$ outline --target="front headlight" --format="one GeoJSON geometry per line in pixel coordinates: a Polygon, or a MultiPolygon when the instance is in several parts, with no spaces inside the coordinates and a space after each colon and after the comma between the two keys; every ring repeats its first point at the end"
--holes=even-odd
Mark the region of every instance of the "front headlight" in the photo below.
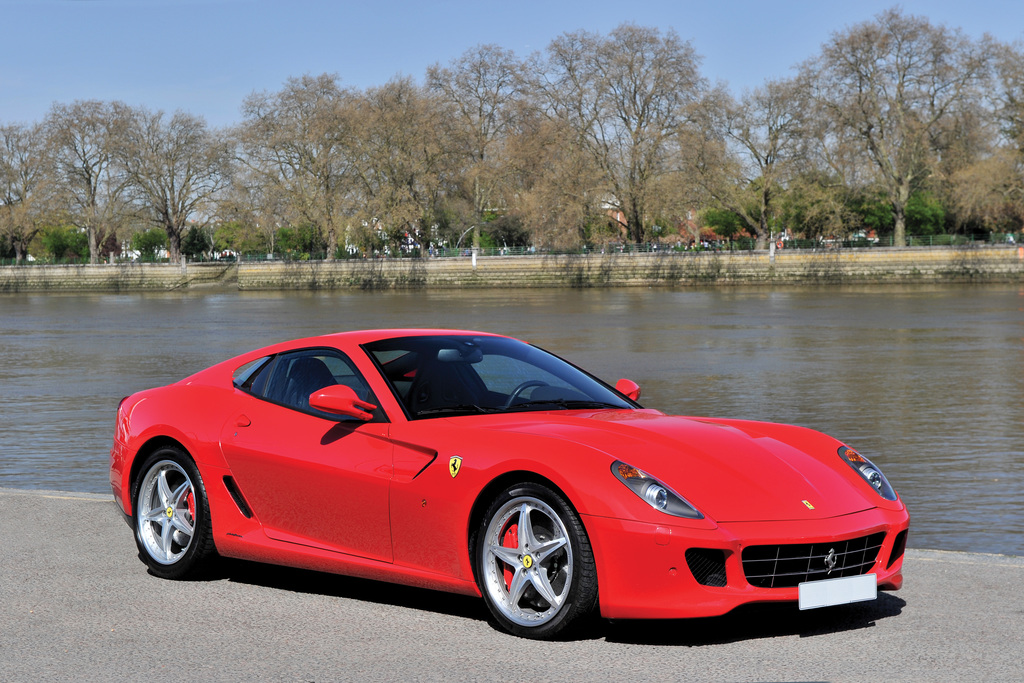
{"type": "Polygon", "coordinates": [[[871,461],[851,448],[843,446],[838,449],[839,456],[867,482],[873,487],[880,496],[887,500],[895,501],[897,496],[894,490],[882,473],[871,461]]]}
{"type": "Polygon", "coordinates": [[[703,519],[703,515],[684,499],[658,480],[642,470],[617,460],[611,467],[612,473],[627,487],[652,507],[669,515],[692,519],[703,519]]]}

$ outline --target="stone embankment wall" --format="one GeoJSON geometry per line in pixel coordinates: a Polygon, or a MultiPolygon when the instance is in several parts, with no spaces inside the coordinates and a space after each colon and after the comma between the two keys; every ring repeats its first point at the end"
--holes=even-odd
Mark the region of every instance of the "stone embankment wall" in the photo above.
{"type": "Polygon", "coordinates": [[[878,248],[814,251],[781,250],[772,256],[767,252],[685,252],[489,257],[465,258],[368,259],[327,262],[244,262],[237,264],[132,264],[85,266],[25,266],[0,268],[0,292],[57,291],[137,291],[216,287],[244,290],[440,289],[451,288],[681,286],[767,284],[831,284],[959,282],[1024,282],[1024,247],[1005,246],[890,249],[878,248]]]}
{"type": "Polygon", "coordinates": [[[237,270],[234,264],[192,264],[186,265],[124,263],[112,265],[29,265],[0,267],[0,292],[38,292],[77,291],[127,292],[146,291],[163,291],[234,283],[237,270]]]}

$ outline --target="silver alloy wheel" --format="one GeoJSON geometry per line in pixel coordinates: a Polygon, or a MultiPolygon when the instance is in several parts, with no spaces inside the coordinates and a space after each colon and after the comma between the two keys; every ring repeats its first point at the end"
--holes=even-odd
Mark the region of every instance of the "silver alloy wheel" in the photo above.
{"type": "Polygon", "coordinates": [[[553,619],[565,603],[571,588],[573,569],[572,548],[565,525],[555,510],[548,504],[533,496],[519,496],[507,502],[493,515],[485,533],[482,549],[483,584],[494,604],[509,621],[522,626],[540,626],[553,619]]]}
{"type": "Polygon", "coordinates": [[[154,464],[146,473],[140,486],[137,507],[139,540],[147,553],[156,563],[171,566],[184,556],[192,542],[195,531],[195,494],[192,481],[182,467],[172,460],[161,460],[154,464]]]}

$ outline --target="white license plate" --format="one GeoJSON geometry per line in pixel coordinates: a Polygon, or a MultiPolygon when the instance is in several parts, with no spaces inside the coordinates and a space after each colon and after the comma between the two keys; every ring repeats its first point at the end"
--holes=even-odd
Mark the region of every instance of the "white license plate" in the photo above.
{"type": "Polygon", "coordinates": [[[799,609],[803,610],[877,599],[877,588],[876,575],[872,574],[855,576],[800,583],[798,587],[799,591],[799,609]]]}

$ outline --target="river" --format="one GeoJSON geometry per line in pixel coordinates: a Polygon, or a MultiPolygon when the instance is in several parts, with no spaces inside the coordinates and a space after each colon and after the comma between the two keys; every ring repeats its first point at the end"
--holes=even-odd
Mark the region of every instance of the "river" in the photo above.
{"type": "Polygon", "coordinates": [[[172,382],[215,362],[268,343],[311,334],[374,327],[451,327],[499,332],[522,338],[559,354],[611,382],[627,376],[643,386],[642,404],[670,413],[732,417],[789,422],[828,432],[862,451],[880,465],[912,511],[910,547],[1024,555],[1024,287],[1013,285],[908,287],[528,290],[431,292],[279,293],[197,292],[142,294],[2,295],[0,303],[0,486],[109,493],[106,471],[117,401],[133,391],[172,382]]]}

